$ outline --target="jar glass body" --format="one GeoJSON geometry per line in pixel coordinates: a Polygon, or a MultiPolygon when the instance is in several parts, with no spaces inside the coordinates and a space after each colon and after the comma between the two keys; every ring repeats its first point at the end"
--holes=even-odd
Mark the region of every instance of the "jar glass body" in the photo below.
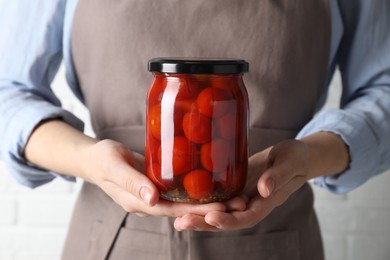
{"type": "Polygon", "coordinates": [[[247,143],[248,127],[248,97],[241,74],[180,74],[153,72],[154,78],[148,93],[147,102],[146,125],[146,146],[145,155],[147,176],[153,181],[160,191],[161,197],[168,200],[180,202],[203,203],[226,200],[240,193],[245,185],[248,163],[248,147],[247,143]]]}

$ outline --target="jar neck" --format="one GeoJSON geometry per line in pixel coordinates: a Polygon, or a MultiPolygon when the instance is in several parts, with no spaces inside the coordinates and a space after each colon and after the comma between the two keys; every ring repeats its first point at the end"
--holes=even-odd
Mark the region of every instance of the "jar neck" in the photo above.
{"type": "Polygon", "coordinates": [[[187,74],[169,73],[153,72],[155,80],[163,82],[162,84],[165,85],[170,83],[174,84],[178,84],[180,86],[193,86],[200,87],[198,86],[209,87],[214,86],[222,88],[228,87],[233,88],[240,87],[240,88],[244,85],[243,78],[244,73],[234,74],[187,74]]]}

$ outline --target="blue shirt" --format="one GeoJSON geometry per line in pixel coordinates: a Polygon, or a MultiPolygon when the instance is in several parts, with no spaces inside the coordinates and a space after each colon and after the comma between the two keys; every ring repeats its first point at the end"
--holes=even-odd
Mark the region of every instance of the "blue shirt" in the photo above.
{"type": "MultiPolygon", "coordinates": [[[[316,178],[315,183],[337,193],[346,192],[360,185],[390,166],[390,28],[390,1],[386,0],[364,1],[330,0],[332,17],[332,37],[327,82],[321,97],[321,106],[325,101],[329,83],[337,66],[341,71],[343,87],[340,109],[327,109],[320,112],[299,132],[298,138],[320,131],[329,131],[338,134],[349,147],[351,161],[349,167],[346,171],[334,176],[316,178]]],[[[69,112],[62,109],[60,102],[49,87],[63,59],[66,67],[66,77],[70,87],[77,97],[83,102],[83,97],[75,77],[70,45],[71,27],[75,8],[79,0],[37,0],[33,1],[13,0],[3,0],[0,12],[0,143],[2,157],[12,174],[21,184],[31,187],[35,187],[50,181],[57,176],[72,180],[72,178],[44,170],[26,161],[22,156],[25,145],[33,129],[43,120],[50,118],[61,118],[78,129],[83,131],[83,122],[69,112]]]]}

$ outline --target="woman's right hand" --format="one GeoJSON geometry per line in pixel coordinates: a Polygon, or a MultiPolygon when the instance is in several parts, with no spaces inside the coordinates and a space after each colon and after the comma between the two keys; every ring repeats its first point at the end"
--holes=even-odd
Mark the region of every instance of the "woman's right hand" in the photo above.
{"type": "MultiPolygon", "coordinates": [[[[226,211],[226,206],[221,203],[199,204],[174,203],[159,198],[159,193],[156,187],[144,173],[144,157],[127,149],[123,144],[110,140],[104,140],[96,143],[85,148],[82,154],[83,161],[82,166],[82,174],[86,180],[97,185],[127,212],[135,213],[140,216],[151,215],[178,217],[190,213],[203,216],[211,211],[226,211]]],[[[239,209],[243,206],[243,202],[233,201],[230,206],[239,209]]]]}
{"type": "Polygon", "coordinates": [[[98,186],[126,211],[140,215],[149,215],[178,217],[188,213],[204,216],[211,211],[223,211],[231,209],[239,210],[245,206],[244,201],[234,200],[227,204],[217,203],[204,204],[200,205],[168,202],[159,198],[159,192],[155,186],[144,173],[144,160],[143,156],[132,152],[122,144],[111,140],[100,141],[85,135],[61,120],[53,119],[41,123],[33,132],[25,148],[24,155],[30,162],[46,169],[67,175],[78,177],[98,186]]]}

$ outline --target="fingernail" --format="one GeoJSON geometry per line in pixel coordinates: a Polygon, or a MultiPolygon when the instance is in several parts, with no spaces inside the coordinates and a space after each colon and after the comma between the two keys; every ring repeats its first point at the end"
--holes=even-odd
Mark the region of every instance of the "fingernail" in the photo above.
{"type": "Polygon", "coordinates": [[[267,187],[266,185],[268,195],[266,196],[268,197],[270,196],[274,189],[275,184],[273,180],[271,179],[270,178],[267,182],[267,187]]]}
{"type": "Polygon", "coordinates": [[[151,201],[152,194],[149,188],[145,187],[141,187],[140,192],[139,191],[140,196],[144,202],[148,205],[150,205],[150,201],[151,201]]]}
{"type": "Polygon", "coordinates": [[[213,226],[220,229],[221,227],[220,223],[217,222],[213,220],[206,216],[205,219],[205,221],[208,225],[213,226]]]}

